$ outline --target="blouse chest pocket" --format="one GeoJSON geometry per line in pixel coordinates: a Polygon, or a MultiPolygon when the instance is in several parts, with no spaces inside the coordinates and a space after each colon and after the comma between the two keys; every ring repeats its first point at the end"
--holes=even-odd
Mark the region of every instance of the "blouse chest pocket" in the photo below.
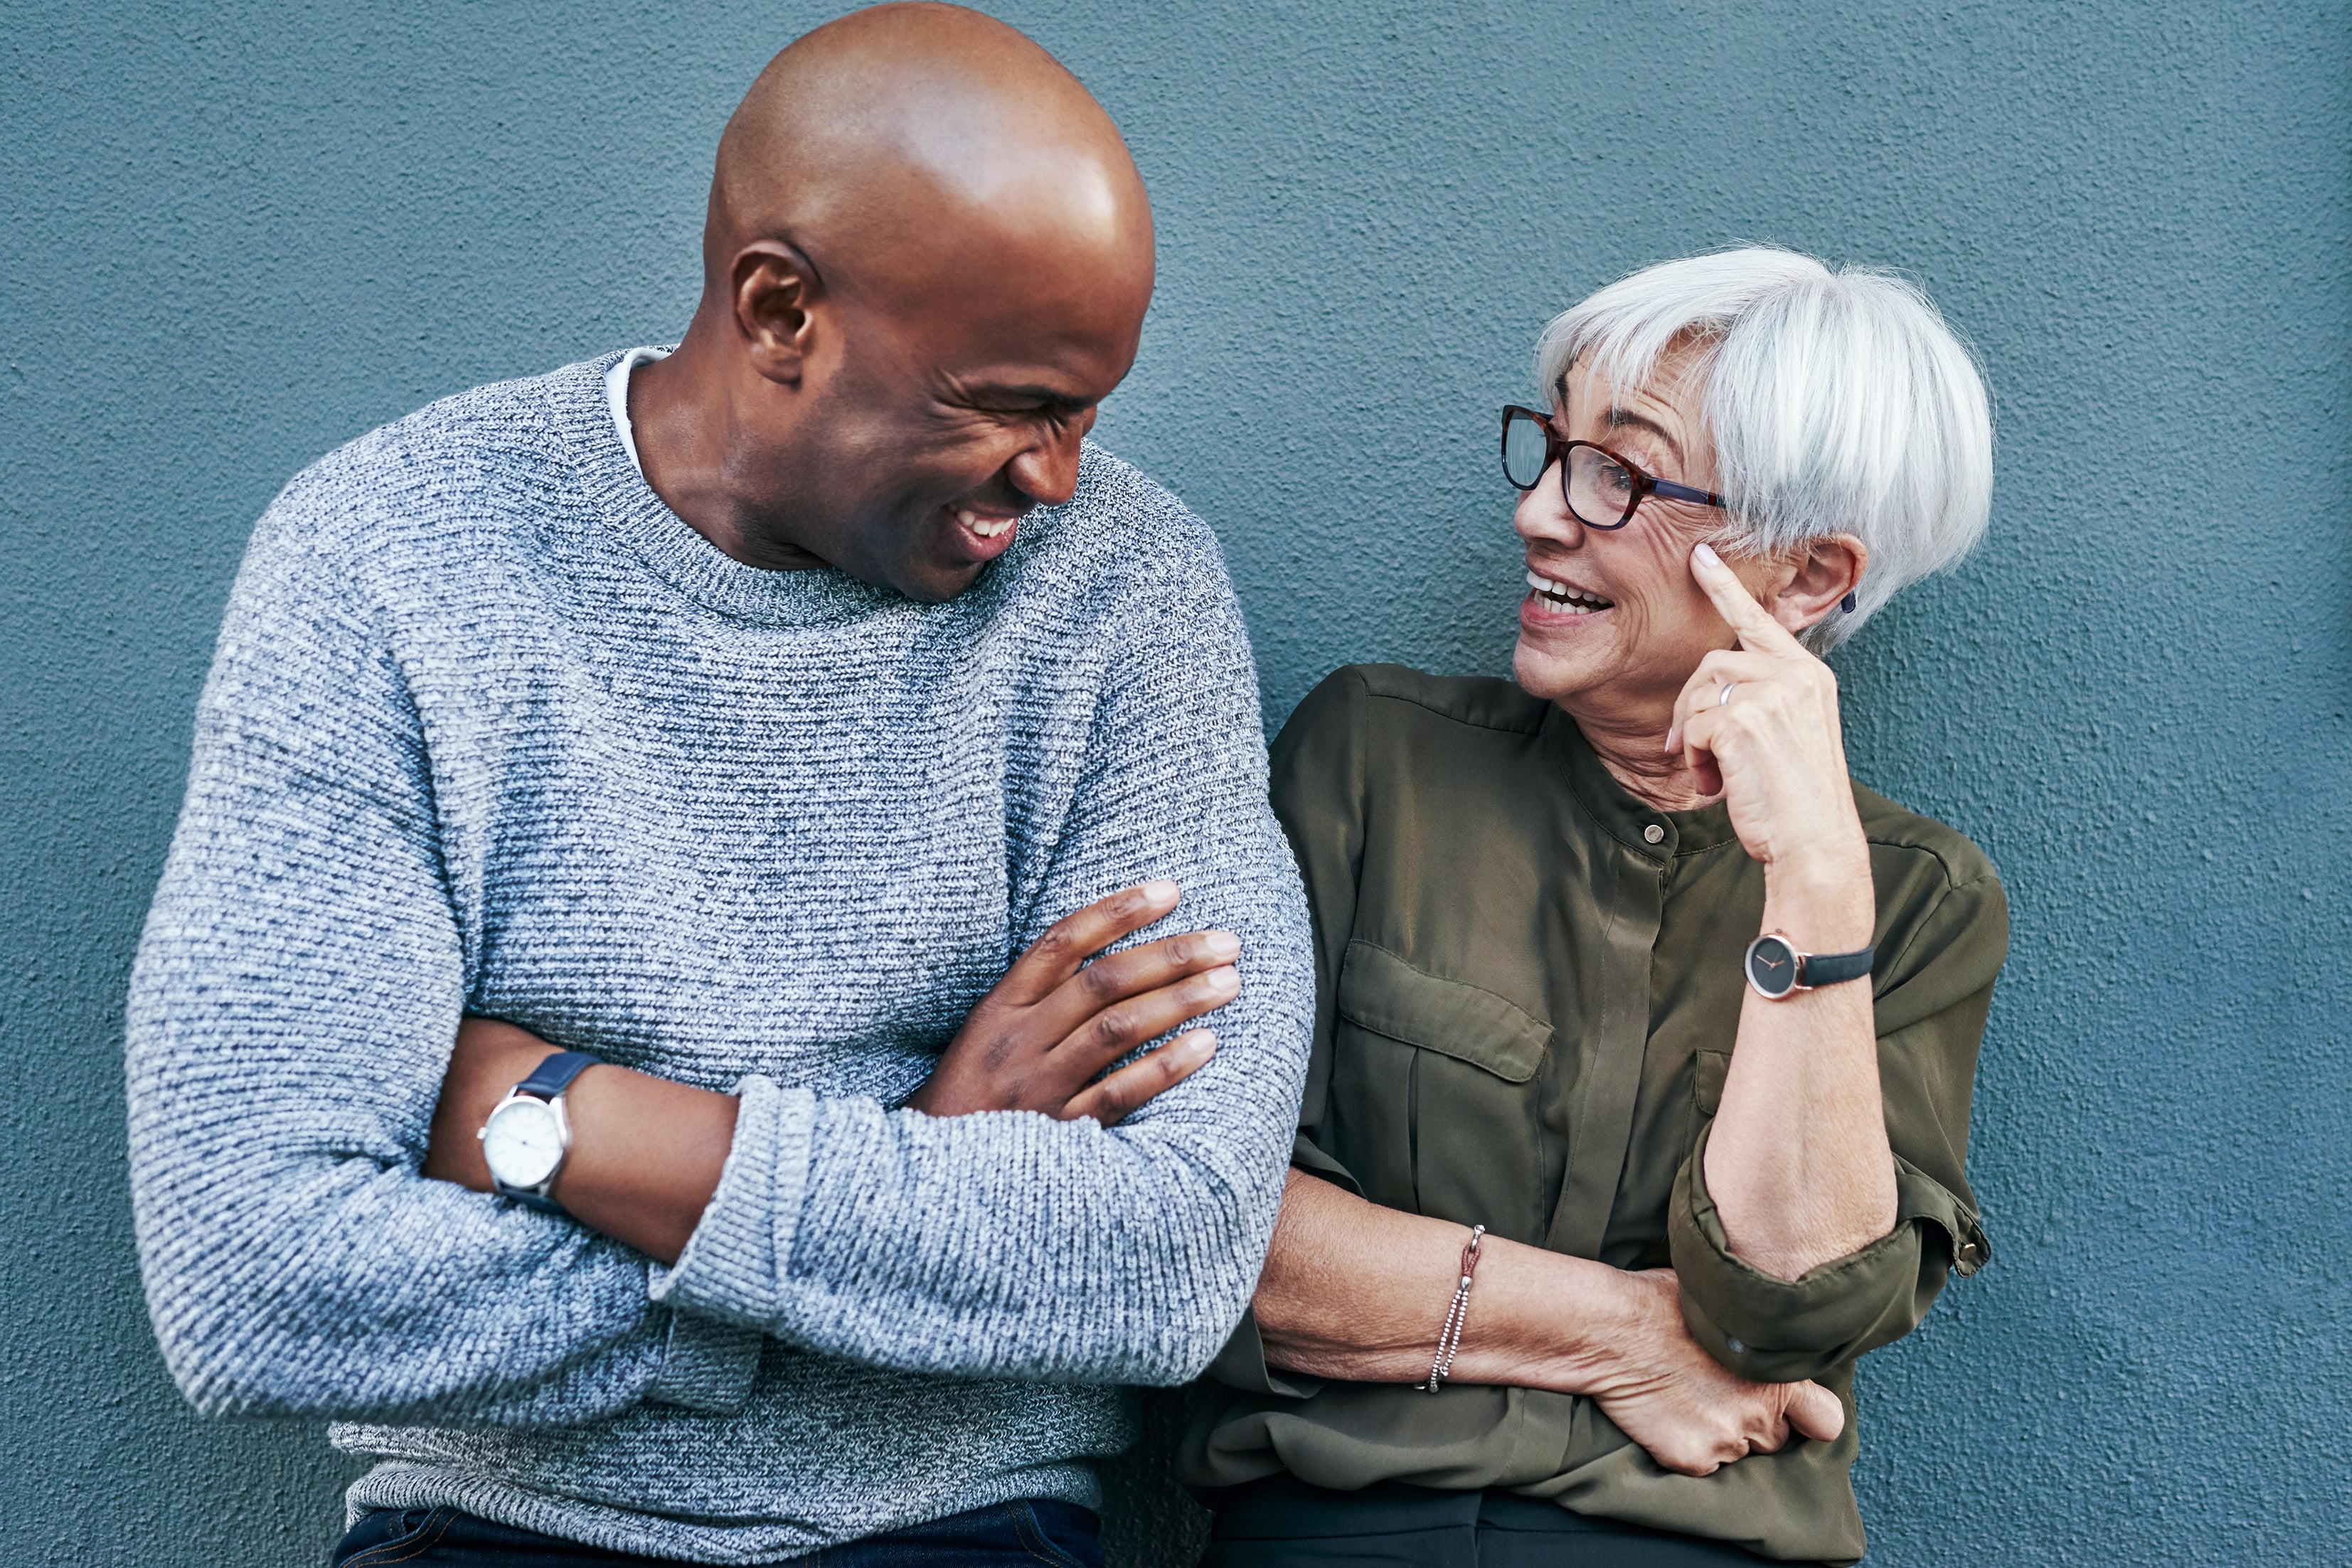
{"type": "Polygon", "coordinates": [[[1541,1068],[1553,1034],[1551,1027],[1497,993],[1429,973],[1381,947],[1357,939],[1344,955],[1337,997],[1332,1086],[1336,1152],[1375,1202],[1469,1224],[1484,1223],[1497,1236],[1540,1243],[1549,1206],[1541,1131],[1541,1068]]]}

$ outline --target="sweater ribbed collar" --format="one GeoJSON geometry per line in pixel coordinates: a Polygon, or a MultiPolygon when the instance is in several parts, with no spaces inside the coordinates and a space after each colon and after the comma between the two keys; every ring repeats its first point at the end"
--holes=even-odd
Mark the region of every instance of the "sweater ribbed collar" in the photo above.
{"type": "Polygon", "coordinates": [[[585,495],[609,530],[610,538],[674,591],[715,612],[738,620],[777,626],[821,626],[896,609],[915,611],[920,608],[895,591],[873,587],[838,570],[772,570],[749,566],[722,552],[670,509],[648,486],[620,438],[605,398],[604,376],[620,356],[615,352],[554,374],[550,418],[571,452],[585,495]]]}

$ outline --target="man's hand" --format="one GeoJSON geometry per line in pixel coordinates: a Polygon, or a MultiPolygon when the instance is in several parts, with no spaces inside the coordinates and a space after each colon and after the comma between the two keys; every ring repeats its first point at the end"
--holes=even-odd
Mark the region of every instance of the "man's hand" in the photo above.
{"type": "Polygon", "coordinates": [[[1146,1042],[1232,1000],[1238,994],[1238,937],[1214,929],[1170,936],[1108,956],[1094,956],[1116,941],[1164,917],[1176,904],[1180,892],[1173,883],[1154,882],[1111,895],[1063,918],[1038,938],[971,1013],[927,1082],[906,1103],[910,1108],[943,1118],[984,1110],[1027,1109],[1066,1120],[1087,1115],[1108,1126],[1198,1069],[1214,1054],[1214,1036],[1195,1029],[1097,1082],[1106,1069],[1146,1042]]]}
{"type": "Polygon", "coordinates": [[[1792,1431],[1819,1440],[1833,1440],[1843,1429],[1844,1413],[1837,1397],[1815,1383],[1770,1384],[1751,1382],[1725,1370],[1691,1337],[1681,1317],[1678,1281],[1673,1270],[1661,1269],[1625,1275],[1624,1301],[1632,1313],[1627,1326],[1610,1334],[1605,1370],[1585,1386],[1607,1416],[1664,1469],[1701,1477],[1750,1454],[1775,1452],[1786,1444],[1792,1431]]]}

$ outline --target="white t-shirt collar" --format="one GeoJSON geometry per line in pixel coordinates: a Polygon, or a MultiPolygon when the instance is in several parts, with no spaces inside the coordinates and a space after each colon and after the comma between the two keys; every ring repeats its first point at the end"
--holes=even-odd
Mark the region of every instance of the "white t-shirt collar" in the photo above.
{"type": "Polygon", "coordinates": [[[621,356],[610,369],[605,379],[608,405],[617,434],[633,465],[643,477],[644,471],[635,441],[628,408],[628,390],[630,377],[635,366],[667,357],[673,350],[662,347],[646,346],[634,349],[621,356]]]}

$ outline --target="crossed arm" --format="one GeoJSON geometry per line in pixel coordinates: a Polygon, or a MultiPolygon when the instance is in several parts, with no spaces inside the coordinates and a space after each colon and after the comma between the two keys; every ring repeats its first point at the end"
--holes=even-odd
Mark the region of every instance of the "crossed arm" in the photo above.
{"type": "MultiPolygon", "coordinates": [[[[908,1106],[943,1118],[984,1110],[1034,1110],[1065,1121],[1086,1115],[1108,1126],[1207,1063],[1216,1049],[1213,1031],[1192,1029],[1121,1068],[1113,1065],[1150,1041],[1232,1000],[1238,992],[1239,937],[1219,930],[1185,933],[1099,957],[1102,948],[1170,915],[1180,898],[1176,883],[1155,881],[1096,902],[1051,926],[971,1013],[925,1083],[908,1106]]],[[[573,1145],[551,1191],[577,1221],[664,1263],[676,1263],[717,1190],[735,1131],[738,1098],[604,1063],[583,1071],[566,1093],[573,1145]]],[[[557,1047],[509,1022],[471,1018],[462,1024],[436,1113],[423,1174],[483,1193],[492,1188],[477,1134],[499,1099],[557,1047]]]]}

